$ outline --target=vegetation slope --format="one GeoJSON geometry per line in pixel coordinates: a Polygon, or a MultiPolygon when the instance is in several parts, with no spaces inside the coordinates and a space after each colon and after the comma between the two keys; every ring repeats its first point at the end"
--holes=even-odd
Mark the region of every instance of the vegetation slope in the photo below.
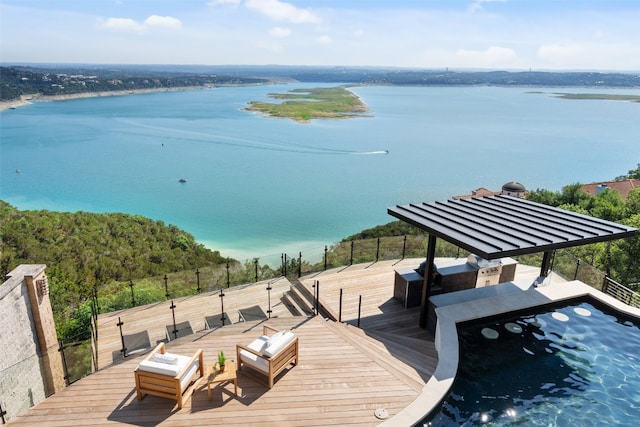
{"type": "MultiPolygon", "coordinates": [[[[78,316],[77,310],[90,299],[93,286],[109,282],[136,279],[217,264],[228,261],[216,251],[212,251],[195,241],[194,237],[174,226],[140,216],[117,213],[98,214],[83,212],[70,213],[62,212],[20,210],[0,200],[0,272],[5,275],[18,265],[31,263],[46,264],[51,291],[52,304],[59,330],[64,329],[68,320],[78,316]]],[[[83,313],[81,317],[86,318],[88,313],[83,313]]]]}

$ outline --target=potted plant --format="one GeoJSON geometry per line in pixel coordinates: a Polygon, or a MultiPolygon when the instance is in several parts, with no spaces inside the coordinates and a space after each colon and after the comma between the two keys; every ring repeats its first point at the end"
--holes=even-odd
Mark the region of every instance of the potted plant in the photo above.
{"type": "Polygon", "coordinates": [[[218,357],[218,364],[220,368],[220,371],[224,373],[225,369],[226,358],[223,351],[220,351],[218,354],[217,359],[218,357]]]}

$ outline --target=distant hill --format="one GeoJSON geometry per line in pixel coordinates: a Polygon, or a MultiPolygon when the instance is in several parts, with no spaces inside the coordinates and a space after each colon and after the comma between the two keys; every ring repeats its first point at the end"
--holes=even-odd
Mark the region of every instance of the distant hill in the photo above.
{"type": "Polygon", "coordinates": [[[372,67],[261,66],[188,66],[166,65],[93,65],[36,64],[27,66],[12,66],[0,67],[0,101],[16,100],[22,95],[40,94],[45,96],[64,95],[92,92],[208,86],[236,84],[262,84],[274,81],[288,82],[292,81],[361,84],[417,85],[447,86],[476,85],[569,87],[640,88],[640,75],[631,73],[597,72],[477,71],[430,70],[372,67]]]}
{"type": "Polygon", "coordinates": [[[72,67],[67,66],[58,68],[14,67],[0,67],[0,101],[8,101],[20,98],[23,95],[36,95],[49,96],[70,95],[82,93],[182,88],[191,87],[207,87],[221,85],[267,83],[268,79],[232,76],[222,76],[211,73],[196,73],[161,71],[146,70],[134,68],[122,68],[116,67],[92,68],[72,67]]]}

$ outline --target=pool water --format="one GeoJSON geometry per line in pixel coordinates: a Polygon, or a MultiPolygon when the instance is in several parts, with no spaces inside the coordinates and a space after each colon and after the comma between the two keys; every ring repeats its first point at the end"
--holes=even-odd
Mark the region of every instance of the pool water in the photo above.
{"type": "Polygon", "coordinates": [[[539,308],[536,313],[519,313],[512,316],[480,320],[470,324],[459,325],[458,332],[460,343],[460,364],[452,390],[440,409],[422,421],[425,426],[624,426],[639,425],[640,415],[640,322],[618,314],[593,300],[539,308]]]}

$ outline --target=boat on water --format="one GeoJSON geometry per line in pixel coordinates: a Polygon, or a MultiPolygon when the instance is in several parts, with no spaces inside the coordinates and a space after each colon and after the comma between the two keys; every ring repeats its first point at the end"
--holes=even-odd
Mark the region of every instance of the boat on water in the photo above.
{"type": "Polygon", "coordinates": [[[181,183],[185,183],[188,181],[184,178],[180,178],[178,181],[181,183]]]}

